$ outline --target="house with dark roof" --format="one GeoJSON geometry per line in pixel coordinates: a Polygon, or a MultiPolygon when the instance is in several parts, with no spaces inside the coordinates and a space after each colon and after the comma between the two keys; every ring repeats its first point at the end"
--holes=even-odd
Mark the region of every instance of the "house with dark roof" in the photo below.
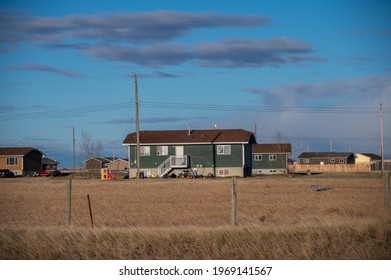
{"type": "Polygon", "coordinates": [[[24,176],[29,175],[35,172],[40,172],[42,165],[42,156],[44,156],[44,153],[37,149],[29,147],[13,147],[11,148],[0,148],[0,169],[8,169],[12,171],[15,175],[20,176],[24,176]]]}
{"type": "Polygon", "coordinates": [[[119,159],[115,157],[93,157],[84,161],[85,165],[85,169],[92,170],[99,170],[105,167],[107,167],[108,164],[114,160],[119,159]]]}
{"type": "Polygon", "coordinates": [[[353,153],[351,152],[302,152],[298,157],[300,164],[355,164],[355,157],[353,153]]]}
{"type": "Polygon", "coordinates": [[[288,166],[289,156],[292,150],[291,148],[291,144],[287,143],[276,143],[274,144],[257,144],[252,147],[252,169],[253,175],[259,175],[282,174],[286,174],[288,171],[288,166]]]}
{"type": "Polygon", "coordinates": [[[381,156],[371,153],[356,153],[355,156],[355,163],[358,164],[369,164],[372,171],[375,170],[381,170],[382,160],[381,156]]]}
{"type": "MultiPolygon", "coordinates": [[[[242,129],[223,129],[201,130],[192,130],[187,130],[139,131],[140,157],[140,169],[146,177],[163,177],[180,172],[187,169],[195,171],[200,175],[212,175],[217,177],[234,176],[241,176],[239,177],[251,176],[252,166],[252,146],[256,141],[253,133],[242,129]]],[[[136,151],[137,144],[136,135],[136,131],[127,135],[122,144],[128,146],[129,168],[131,177],[135,177],[137,172],[136,151]]]]}
{"type": "Polygon", "coordinates": [[[355,163],[373,163],[381,161],[381,156],[371,153],[356,153],[355,156],[356,158],[355,163]]]}
{"type": "Polygon", "coordinates": [[[41,165],[42,164],[41,170],[56,170],[58,167],[59,162],[50,158],[44,157],[42,157],[41,165]]]}

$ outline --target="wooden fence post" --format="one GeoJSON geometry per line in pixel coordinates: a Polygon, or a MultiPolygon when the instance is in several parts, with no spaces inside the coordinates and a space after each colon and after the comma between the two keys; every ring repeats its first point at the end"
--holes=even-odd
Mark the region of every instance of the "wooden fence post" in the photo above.
{"type": "Polygon", "coordinates": [[[390,202],[390,172],[385,172],[384,175],[384,206],[386,214],[390,213],[389,212],[390,202]]]}
{"type": "Polygon", "coordinates": [[[231,224],[233,225],[237,225],[237,201],[236,184],[236,177],[232,177],[232,184],[231,201],[231,224]]]}
{"type": "Polygon", "coordinates": [[[92,227],[93,229],[94,227],[93,218],[91,204],[89,194],[87,194],[88,205],[89,207],[90,219],[92,227]]]}
{"type": "Polygon", "coordinates": [[[71,224],[71,202],[72,184],[72,179],[69,179],[68,183],[67,184],[67,191],[66,208],[66,222],[69,227],[71,224]]]}

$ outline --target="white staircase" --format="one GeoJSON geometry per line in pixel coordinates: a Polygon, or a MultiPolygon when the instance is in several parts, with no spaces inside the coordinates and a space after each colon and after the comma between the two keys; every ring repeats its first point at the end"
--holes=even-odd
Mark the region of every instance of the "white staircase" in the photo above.
{"type": "Polygon", "coordinates": [[[171,173],[174,169],[187,168],[189,167],[189,156],[185,155],[180,155],[182,156],[171,156],[164,161],[158,168],[158,171],[159,177],[163,177],[171,173]]]}

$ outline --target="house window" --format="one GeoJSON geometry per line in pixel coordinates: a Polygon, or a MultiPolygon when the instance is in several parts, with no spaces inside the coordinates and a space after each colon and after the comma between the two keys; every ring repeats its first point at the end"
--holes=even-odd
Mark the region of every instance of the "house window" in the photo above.
{"type": "Polygon", "coordinates": [[[142,170],[140,171],[144,173],[144,177],[151,177],[151,170],[142,170]]]}
{"type": "Polygon", "coordinates": [[[217,154],[220,155],[231,155],[231,145],[217,145],[217,154]]]}
{"type": "Polygon", "coordinates": [[[303,159],[303,163],[310,163],[310,160],[308,158],[304,158],[306,159],[303,159]]]}
{"type": "Polygon", "coordinates": [[[14,166],[18,165],[18,158],[16,157],[7,157],[7,165],[10,166],[14,166]]]}
{"type": "Polygon", "coordinates": [[[335,163],[335,158],[331,158],[330,161],[330,163],[335,163]]]}
{"type": "Polygon", "coordinates": [[[218,175],[223,177],[224,176],[230,176],[230,170],[228,169],[219,169],[218,171],[218,175]]]}
{"type": "Polygon", "coordinates": [[[157,146],[157,155],[168,155],[168,146],[157,146]]]}
{"type": "Polygon", "coordinates": [[[150,156],[150,146],[140,146],[140,156],[150,156]]]}
{"type": "Polygon", "coordinates": [[[269,155],[269,161],[276,161],[277,159],[277,155],[269,155]]]}
{"type": "Polygon", "coordinates": [[[345,162],[346,161],[342,158],[340,158],[339,161],[340,164],[344,164],[345,162]]]}
{"type": "Polygon", "coordinates": [[[262,155],[254,155],[254,161],[262,161],[262,155]]]}

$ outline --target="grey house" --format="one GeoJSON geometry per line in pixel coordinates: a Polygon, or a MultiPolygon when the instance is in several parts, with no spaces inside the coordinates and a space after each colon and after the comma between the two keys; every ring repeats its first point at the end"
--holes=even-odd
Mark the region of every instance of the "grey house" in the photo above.
{"type": "MultiPolygon", "coordinates": [[[[207,175],[211,174],[216,177],[233,176],[241,176],[239,177],[251,176],[252,166],[252,145],[256,143],[254,135],[252,132],[241,129],[214,129],[210,130],[173,130],[151,131],[140,131],[140,168],[146,177],[163,177],[168,176],[173,173],[177,173],[185,169],[196,171],[200,175],[207,175]]],[[[122,145],[128,146],[129,164],[130,176],[135,178],[137,169],[136,154],[136,131],[127,135],[122,145]]]]}
{"type": "Polygon", "coordinates": [[[291,144],[287,143],[279,143],[277,144],[257,144],[252,147],[252,156],[253,154],[252,163],[252,169],[253,175],[285,174],[288,172],[288,164],[289,156],[291,153],[291,144]]]}
{"type": "Polygon", "coordinates": [[[299,161],[300,159],[300,164],[354,164],[355,162],[355,157],[353,153],[351,152],[304,152],[298,156],[299,161]]]}

